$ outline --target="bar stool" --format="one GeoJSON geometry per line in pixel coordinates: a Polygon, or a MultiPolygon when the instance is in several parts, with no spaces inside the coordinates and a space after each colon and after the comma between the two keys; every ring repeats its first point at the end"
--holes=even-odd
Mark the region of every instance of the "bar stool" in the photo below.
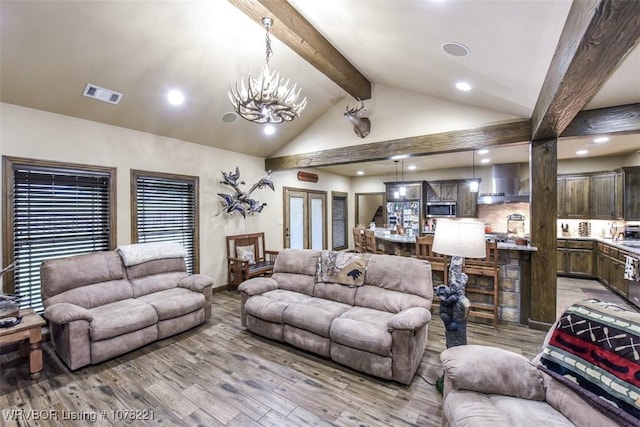
{"type": "Polygon", "coordinates": [[[486,257],[482,259],[475,259],[469,258],[465,259],[465,264],[463,270],[467,275],[485,276],[493,278],[493,285],[491,289],[477,286],[468,283],[465,290],[467,294],[485,295],[490,297],[491,302],[475,302],[470,296],[471,304],[471,309],[468,315],[492,320],[493,325],[497,330],[498,322],[498,317],[499,299],[498,295],[499,289],[499,260],[497,242],[486,242],[486,257]]]}

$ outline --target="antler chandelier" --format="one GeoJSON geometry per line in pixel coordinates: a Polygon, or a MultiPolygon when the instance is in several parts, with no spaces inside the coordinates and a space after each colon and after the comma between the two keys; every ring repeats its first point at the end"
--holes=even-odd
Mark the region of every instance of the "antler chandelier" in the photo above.
{"type": "Polygon", "coordinates": [[[271,47],[270,35],[269,31],[274,21],[268,17],[263,17],[262,22],[266,29],[266,63],[258,79],[252,79],[251,74],[248,75],[247,84],[242,80],[239,88],[237,83],[229,91],[228,95],[236,112],[246,120],[257,123],[271,123],[276,124],[291,121],[298,117],[307,104],[306,96],[301,102],[297,102],[301,89],[295,84],[290,88],[290,81],[280,77],[280,73],[272,73],[269,69],[269,60],[273,53],[271,47]]]}

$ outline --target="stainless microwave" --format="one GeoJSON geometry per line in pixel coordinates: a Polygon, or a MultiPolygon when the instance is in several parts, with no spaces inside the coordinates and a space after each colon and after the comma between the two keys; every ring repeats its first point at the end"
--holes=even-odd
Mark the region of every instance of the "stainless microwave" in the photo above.
{"type": "Polygon", "coordinates": [[[437,217],[457,217],[457,202],[426,202],[426,217],[430,218],[437,217]]]}

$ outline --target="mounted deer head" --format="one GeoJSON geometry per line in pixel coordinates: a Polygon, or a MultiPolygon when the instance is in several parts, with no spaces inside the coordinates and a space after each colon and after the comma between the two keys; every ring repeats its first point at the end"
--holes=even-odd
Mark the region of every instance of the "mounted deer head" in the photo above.
{"type": "Polygon", "coordinates": [[[368,117],[361,117],[366,111],[364,104],[362,100],[357,100],[360,102],[360,106],[351,108],[347,107],[347,112],[343,115],[354,125],[354,131],[358,137],[363,138],[369,135],[370,131],[371,123],[368,117]]]}

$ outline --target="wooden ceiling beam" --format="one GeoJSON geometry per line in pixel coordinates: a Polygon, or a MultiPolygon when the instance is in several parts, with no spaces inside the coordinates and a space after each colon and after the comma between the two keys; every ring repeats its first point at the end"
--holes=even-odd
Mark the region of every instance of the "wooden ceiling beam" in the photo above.
{"type": "Polygon", "coordinates": [[[274,24],[270,31],[273,35],[334,82],[352,96],[364,100],[371,98],[371,83],[302,16],[285,0],[227,0],[232,4],[254,20],[262,25],[261,21],[263,17],[268,16],[274,19],[274,24]]]}
{"type": "Polygon", "coordinates": [[[576,116],[563,132],[561,137],[568,137],[598,135],[605,134],[609,135],[637,133],[640,132],[640,103],[597,109],[581,111],[576,116]]]}
{"type": "Polygon", "coordinates": [[[265,169],[274,171],[298,168],[304,168],[363,162],[388,159],[393,156],[400,155],[416,156],[463,151],[528,141],[531,133],[530,120],[522,120],[521,121],[466,130],[453,131],[435,134],[418,136],[331,149],[301,154],[269,158],[265,160],[265,169]]]}
{"type": "Polygon", "coordinates": [[[534,110],[532,118],[532,140],[551,138],[559,136],[598,91],[637,43],[640,38],[640,2],[620,0],[574,0],[534,110]]]}

